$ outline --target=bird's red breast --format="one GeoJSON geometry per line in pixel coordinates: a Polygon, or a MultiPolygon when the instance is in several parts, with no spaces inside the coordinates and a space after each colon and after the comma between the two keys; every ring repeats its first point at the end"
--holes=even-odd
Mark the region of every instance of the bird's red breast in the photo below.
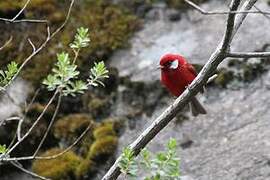
{"type": "Polygon", "coordinates": [[[166,55],[162,57],[160,61],[161,73],[161,81],[166,87],[173,95],[177,96],[181,95],[186,88],[195,78],[197,74],[193,66],[186,61],[185,58],[179,55],[173,54],[166,54],[166,55]]]}

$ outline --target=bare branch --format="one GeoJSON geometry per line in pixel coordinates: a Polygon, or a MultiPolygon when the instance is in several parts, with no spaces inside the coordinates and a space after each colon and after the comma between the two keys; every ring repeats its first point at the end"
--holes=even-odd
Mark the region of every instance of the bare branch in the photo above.
{"type": "MultiPolygon", "coordinates": [[[[28,105],[25,106],[25,113],[24,111],[25,115],[26,115],[32,105],[37,97],[40,91],[40,88],[39,88],[35,91],[34,95],[28,105]]],[[[25,104],[27,104],[26,102],[25,104]]]]}
{"type": "Polygon", "coordinates": [[[13,162],[12,160],[11,164],[25,173],[30,175],[36,178],[37,178],[45,180],[51,180],[48,178],[46,178],[37,174],[26,169],[20,164],[17,162],[13,162]]]}
{"type": "Polygon", "coordinates": [[[72,144],[63,151],[57,154],[49,156],[39,156],[33,157],[35,156],[18,157],[17,158],[15,157],[11,158],[5,157],[1,159],[0,157],[0,162],[4,162],[17,161],[26,160],[41,159],[45,159],[50,160],[48,159],[53,159],[57,158],[61,156],[70,150],[75,146],[76,146],[79,141],[83,138],[90,129],[92,126],[91,122],[86,129],[82,133],[72,144]]]}
{"type": "Polygon", "coordinates": [[[59,92],[57,89],[54,94],[49,101],[42,112],[37,119],[25,134],[25,135],[20,138],[13,146],[9,149],[8,150],[5,154],[0,155],[0,160],[6,156],[7,156],[22,142],[25,138],[29,136],[29,135],[37,124],[41,119],[47,110],[48,108],[52,103],[55,98],[59,92]]]}
{"type": "Polygon", "coordinates": [[[240,58],[270,58],[270,52],[241,52],[243,53],[237,52],[230,52],[232,53],[227,53],[227,57],[240,58]]]}
{"type": "MultiPolygon", "coordinates": [[[[189,87],[175,100],[173,104],[168,107],[159,117],[155,119],[153,123],[129,146],[133,151],[135,156],[139,154],[141,150],[176,116],[180,109],[184,108],[188,103],[193,96],[196,95],[203,85],[205,85],[211,74],[215,71],[217,67],[226,57],[226,52],[229,51],[230,44],[233,36],[236,32],[242,23],[237,22],[242,20],[243,22],[244,18],[236,18],[239,20],[235,20],[235,13],[229,13],[227,20],[226,30],[225,31],[224,36],[218,47],[216,49],[195,79],[193,81],[189,87]],[[239,24],[238,28],[236,28],[235,24],[239,24]]],[[[114,164],[102,179],[105,180],[115,180],[121,174],[118,164],[122,157],[119,157],[114,164]]],[[[240,4],[240,0],[232,0],[230,7],[230,12],[237,11],[240,4]]]]}
{"type": "Polygon", "coordinates": [[[24,5],[23,7],[15,16],[11,21],[15,21],[23,12],[28,5],[31,0],[27,0],[27,1],[24,5]]]}
{"type": "Polygon", "coordinates": [[[67,13],[66,18],[62,24],[51,34],[49,26],[47,26],[47,37],[45,41],[29,56],[28,56],[18,69],[17,73],[14,76],[10,82],[5,86],[2,88],[6,89],[17,77],[26,64],[28,64],[28,62],[44,48],[51,39],[61,31],[68,21],[70,16],[73,5],[75,0],[71,0],[71,2],[67,13]]]}
{"type": "Polygon", "coordinates": [[[205,15],[218,15],[235,14],[257,14],[270,15],[270,12],[266,11],[259,10],[255,11],[249,10],[230,11],[207,11],[201,8],[200,6],[189,0],[184,0],[185,2],[198,11],[202,14],[205,15]]]}
{"type": "MultiPolygon", "coordinates": [[[[249,14],[241,14],[237,15],[235,22],[234,28],[233,32],[234,31],[232,36],[231,39],[233,38],[240,27],[247,16],[249,14]]],[[[245,1],[245,2],[241,8],[241,10],[245,11],[250,9],[254,6],[257,1],[258,0],[247,0],[249,1],[245,1]]]]}
{"type": "Polygon", "coordinates": [[[32,39],[28,38],[28,41],[32,47],[32,52],[35,52],[36,51],[36,47],[35,46],[31,40],[32,39]]]}
{"type": "Polygon", "coordinates": [[[254,4],[254,8],[261,12],[263,16],[265,16],[269,21],[270,19],[270,17],[266,14],[264,14],[262,10],[256,6],[254,4]]]}
{"type": "Polygon", "coordinates": [[[60,96],[59,94],[57,105],[51,120],[49,124],[43,137],[42,138],[42,139],[39,144],[33,156],[36,157],[36,156],[44,142],[54,122],[56,118],[57,114],[58,113],[61,102],[61,101],[62,96],[60,92],[60,96]]]}
{"type": "Polygon", "coordinates": [[[10,36],[9,40],[5,42],[3,46],[0,47],[0,51],[4,49],[4,48],[10,44],[13,38],[14,37],[10,36]]]}
{"type": "Polygon", "coordinates": [[[17,19],[23,12],[26,8],[30,2],[32,0],[27,0],[23,7],[22,8],[12,19],[4,18],[0,18],[0,21],[3,21],[13,23],[20,23],[24,22],[33,23],[48,23],[48,21],[46,20],[30,19],[25,19],[17,20],[17,19]]]}

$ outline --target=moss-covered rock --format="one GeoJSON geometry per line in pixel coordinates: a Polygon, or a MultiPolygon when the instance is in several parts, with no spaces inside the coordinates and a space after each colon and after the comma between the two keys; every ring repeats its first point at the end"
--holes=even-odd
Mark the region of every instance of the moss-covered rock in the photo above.
{"type": "MultiPolygon", "coordinates": [[[[33,161],[32,170],[36,173],[42,176],[53,179],[62,180],[74,179],[75,175],[75,171],[82,161],[82,159],[73,152],[69,151],[54,159],[46,160],[42,160],[42,159],[33,161]]],[[[51,156],[59,153],[63,151],[63,150],[56,148],[47,151],[40,155],[43,156],[51,156]]]]}
{"type": "Polygon", "coordinates": [[[115,136],[106,136],[99,139],[96,139],[94,143],[91,146],[88,155],[88,159],[98,160],[102,160],[107,158],[107,157],[112,155],[114,154],[117,147],[118,142],[118,138],[115,136]]]}
{"type": "MultiPolygon", "coordinates": [[[[137,30],[140,25],[140,21],[124,7],[104,2],[103,0],[97,1],[90,0],[88,1],[76,1],[72,13],[70,20],[63,31],[58,34],[51,42],[45,51],[38,54],[23,71],[22,74],[25,79],[30,80],[38,86],[40,85],[40,81],[47,75],[56,59],[55,54],[60,51],[67,50],[68,44],[73,40],[72,31],[74,35],[76,30],[80,26],[88,27],[90,30],[91,43],[89,48],[81,52],[78,63],[80,68],[86,72],[89,70],[91,62],[101,59],[106,60],[109,55],[116,49],[128,45],[128,38],[137,30]]],[[[27,38],[31,38],[34,44],[39,45],[46,37],[46,29],[44,25],[40,24],[28,24],[22,27],[20,23],[15,25],[6,25],[0,29],[1,36],[0,41],[5,42],[12,34],[13,38],[12,43],[0,53],[1,65],[7,64],[10,60],[15,60],[20,64],[31,52],[31,46],[28,45],[27,38]],[[22,31],[25,33],[18,33],[22,31]]],[[[32,0],[25,12],[25,18],[46,19],[50,21],[52,31],[59,26],[66,16],[66,12],[69,6],[69,1],[41,0],[32,0]]],[[[7,1],[0,2],[0,13],[6,11],[13,10],[17,10],[21,8],[24,2],[17,0],[12,1],[7,1]]]]}
{"type": "Polygon", "coordinates": [[[94,129],[95,123],[91,117],[90,117],[86,114],[73,114],[71,115],[65,116],[57,121],[54,126],[53,131],[54,136],[59,139],[69,142],[73,142],[90,124],[94,129]]]}
{"type": "Polygon", "coordinates": [[[227,85],[233,78],[233,72],[228,70],[224,68],[223,68],[218,71],[218,75],[215,79],[214,82],[217,86],[222,87],[223,87],[223,88],[227,86],[227,85]]]}
{"type": "Polygon", "coordinates": [[[102,125],[101,125],[94,130],[93,133],[95,139],[100,139],[107,136],[115,136],[116,134],[115,130],[114,129],[113,123],[106,123],[102,125]]]}
{"type": "Polygon", "coordinates": [[[104,94],[102,90],[91,92],[93,91],[89,91],[82,95],[82,97],[81,97],[85,113],[86,112],[87,112],[92,115],[93,118],[98,119],[102,119],[107,117],[110,115],[111,101],[111,96],[105,95],[104,94]]]}
{"type": "Polygon", "coordinates": [[[248,59],[246,63],[242,64],[242,73],[241,75],[243,80],[245,81],[249,81],[253,80],[258,77],[258,75],[262,74],[265,70],[265,68],[266,64],[261,60],[257,58],[250,58],[252,59],[248,59]]]}
{"type": "Polygon", "coordinates": [[[87,159],[84,159],[77,167],[75,171],[76,180],[77,179],[84,179],[88,178],[91,173],[95,172],[96,169],[95,168],[96,164],[91,160],[87,159]]]}
{"type": "MultiPolygon", "coordinates": [[[[44,111],[45,105],[38,103],[33,103],[29,108],[27,114],[28,117],[32,119],[36,118],[44,111]]],[[[54,113],[55,107],[54,105],[50,105],[44,115],[43,118],[47,120],[46,121],[50,120],[54,113]]]]}

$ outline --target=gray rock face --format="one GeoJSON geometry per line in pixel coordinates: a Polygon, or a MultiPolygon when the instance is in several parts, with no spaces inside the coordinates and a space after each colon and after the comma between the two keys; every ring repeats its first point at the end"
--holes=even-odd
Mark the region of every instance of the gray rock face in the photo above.
{"type": "MultiPolygon", "coordinates": [[[[203,97],[199,98],[204,102],[205,106],[208,111],[208,115],[202,115],[195,118],[192,117],[188,120],[179,125],[175,119],[159,134],[155,138],[147,147],[154,152],[163,150],[164,143],[171,137],[176,138],[179,144],[178,153],[181,159],[181,173],[197,180],[256,180],[261,180],[270,179],[270,120],[270,110],[269,112],[270,97],[269,88],[266,82],[270,82],[270,72],[262,77],[262,81],[258,80],[239,90],[231,90],[209,89],[203,97]],[[182,145],[188,141],[193,142],[186,146],[182,145]]],[[[121,148],[134,140],[152,121],[156,117],[161,113],[163,109],[158,109],[152,117],[142,117],[137,119],[137,125],[135,129],[131,130],[127,130],[120,140],[119,153],[121,148]]]]}
{"type": "MultiPolygon", "coordinates": [[[[164,54],[169,52],[174,53],[180,53],[186,57],[191,63],[205,63],[212,53],[221,39],[224,31],[226,16],[222,15],[210,16],[205,16],[194,10],[190,10],[186,13],[182,13],[180,21],[172,22],[168,19],[167,11],[162,5],[157,7],[151,11],[155,16],[154,20],[147,22],[142,30],[135,35],[135,37],[130,40],[131,48],[127,50],[126,49],[116,52],[111,59],[111,65],[119,68],[121,76],[131,75],[133,80],[151,81],[159,78],[159,73],[154,69],[159,62],[160,57],[164,54]]],[[[262,47],[264,44],[269,42],[270,34],[267,30],[270,25],[270,21],[261,15],[250,14],[240,29],[233,42],[232,46],[232,50],[239,51],[252,51],[262,47]]],[[[227,10],[227,4],[222,1],[213,0],[200,6],[206,10],[227,10]]],[[[264,1],[259,1],[256,5],[262,9],[267,9],[268,5],[264,1]]]]}
{"type": "MultiPolygon", "coordinates": [[[[204,103],[209,114],[195,118],[190,117],[188,121],[178,124],[176,120],[172,122],[159,134],[155,138],[148,146],[151,151],[155,152],[163,150],[164,142],[167,142],[170,137],[176,138],[179,144],[178,152],[181,159],[181,171],[182,175],[195,180],[263,180],[270,179],[270,90],[269,86],[270,78],[270,71],[258,79],[249,84],[246,84],[241,88],[237,90],[211,88],[199,99],[204,103]],[[192,142],[187,146],[183,146],[187,142],[192,142]]],[[[181,21],[172,23],[165,19],[156,20],[148,23],[142,31],[138,32],[136,36],[131,40],[131,49],[127,50],[122,50],[114,54],[110,65],[118,67],[121,75],[130,75],[133,80],[151,81],[159,78],[159,73],[153,68],[158,62],[161,55],[167,52],[171,52],[180,53],[187,57],[192,63],[205,63],[221,38],[224,30],[225,16],[202,16],[198,13],[194,11],[190,11],[186,14],[182,15],[181,21]]],[[[270,24],[270,21],[259,15],[249,15],[236,37],[232,45],[232,50],[239,51],[253,51],[262,47],[265,43],[269,43],[270,34],[267,30],[270,24]]],[[[137,137],[167,106],[156,108],[152,117],[142,116],[136,120],[137,124],[135,129],[128,129],[120,139],[119,154],[123,147],[135,140],[137,137]]],[[[227,8],[221,1],[211,1],[201,6],[205,9],[218,10],[227,8]]],[[[263,1],[256,5],[262,9],[266,9],[269,7],[263,1]]],[[[168,105],[173,101],[168,100],[168,105]]]]}

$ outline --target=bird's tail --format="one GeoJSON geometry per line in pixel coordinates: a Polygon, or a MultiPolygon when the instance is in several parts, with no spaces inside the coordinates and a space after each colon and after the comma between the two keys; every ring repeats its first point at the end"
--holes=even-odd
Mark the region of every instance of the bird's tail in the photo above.
{"type": "Polygon", "coordinates": [[[191,111],[193,116],[197,116],[199,114],[207,114],[207,112],[203,106],[201,104],[196,97],[193,97],[191,100],[190,105],[191,111]]]}

